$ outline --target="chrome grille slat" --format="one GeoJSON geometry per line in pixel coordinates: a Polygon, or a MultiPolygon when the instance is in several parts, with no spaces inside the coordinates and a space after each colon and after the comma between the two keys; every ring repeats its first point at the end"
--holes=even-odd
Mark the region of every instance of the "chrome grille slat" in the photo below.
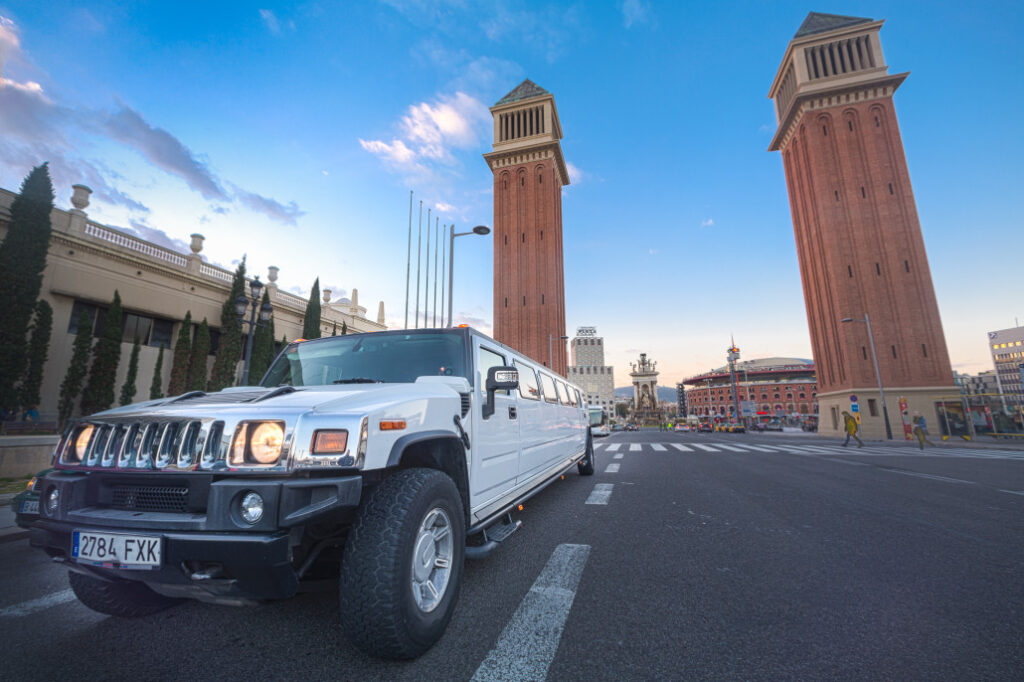
{"type": "Polygon", "coordinates": [[[112,419],[105,421],[87,419],[79,423],[68,431],[56,448],[58,463],[77,467],[135,470],[193,471],[213,469],[222,466],[227,444],[222,443],[225,421],[216,419],[155,417],[151,420],[112,419]],[[77,435],[85,427],[93,428],[82,462],[74,461],[70,454],[74,449],[77,435]]]}

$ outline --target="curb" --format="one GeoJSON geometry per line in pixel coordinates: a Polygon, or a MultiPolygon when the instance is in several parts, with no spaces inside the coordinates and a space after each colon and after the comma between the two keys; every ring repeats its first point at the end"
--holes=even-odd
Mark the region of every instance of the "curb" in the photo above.
{"type": "Polygon", "coordinates": [[[30,534],[28,530],[19,529],[18,531],[4,534],[0,534],[0,544],[4,544],[21,540],[28,538],[30,534]]]}

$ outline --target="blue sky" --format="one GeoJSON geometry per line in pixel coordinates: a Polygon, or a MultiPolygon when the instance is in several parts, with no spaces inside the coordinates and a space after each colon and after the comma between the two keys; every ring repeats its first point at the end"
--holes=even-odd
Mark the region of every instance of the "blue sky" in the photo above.
{"type": "MultiPolygon", "coordinates": [[[[68,208],[72,182],[94,188],[90,217],[184,249],[192,231],[206,235],[205,257],[228,266],[245,252],[254,274],[279,265],[281,286],[307,292],[315,276],[339,294],[356,287],[371,316],[383,299],[391,325],[403,324],[409,189],[444,222],[462,229],[492,221],[490,172],[480,156],[491,148],[488,107],[527,76],[556,96],[573,183],[563,194],[567,326],[594,325],[605,338],[618,385],[628,384],[628,363],[642,350],[658,360],[664,385],[722,363],[732,333],[745,358],[811,355],[781,159],[765,150],[776,125],[767,91],[787,43],[809,10],[886,19],[881,38],[890,72],[912,71],[895,100],[953,367],[972,372],[990,368],[985,332],[1012,326],[1024,313],[1020,268],[1024,136],[1021,131],[1024,11],[1018,3],[907,2],[810,5],[799,3],[558,2],[389,0],[384,2],[200,3],[0,2],[0,186],[16,190],[31,165],[50,160],[60,207],[68,208]]],[[[469,237],[457,241],[455,318],[491,330],[491,238],[469,237]]]]}

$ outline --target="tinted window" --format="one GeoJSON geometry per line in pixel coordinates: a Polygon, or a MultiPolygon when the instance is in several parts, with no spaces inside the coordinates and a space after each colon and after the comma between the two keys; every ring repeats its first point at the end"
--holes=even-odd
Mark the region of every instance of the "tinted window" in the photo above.
{"type": "Polygon", "coordinates": [[[533,369],[523,365],[518,362],[513,363],[519,372],[519,392],[521,397],[534,400],[538,400],[540,397],[536,375],[533,369]]]}
{"type": "Polygon", "coordinates": [[[545,401],[553,403],[557,401],[555,385],[553,379],[548,375],[542,372],[540,374],[544,397],[545,401]]]}
{"type": "MultiPolygon", "coordinates": [[[[488,349],[481,347],[478,354],[478,368],[480,375],[480,387],[481,394],[486,394],[486,381],[489,369],[492,367],[501,367],[505,366],[505,362],[504,357],[488,349]]],[[[503,390],[494,392],[500,395],[508,395],[508,391],[503,390]]]]}
{"type": "Polygon", "coordinates": [[[338,336],[289,346],[286,352],[277,358],[260,384],[271,388],[281,385],[315,385],[359,383],[378,381],[388,383],[410,383],[420,376],[460,376],[468,378],[464,367],[463,340],[462,335],[447,333],[381,333],[338,336]]]}
{"type": "Polygon", "coordinates": [[[167,348],[171,347],[173,324],[170,320],[154,319],[152,328],[148,345],[158,347],[162,345],[167,348]]]}
{"type": "Polygon", "coordinates": [[[556,384],[557,392],[560,403],[568,405],[569,401],[567,395],[567,390],[565,384],[561,381],[557,381],[556,384]]]}

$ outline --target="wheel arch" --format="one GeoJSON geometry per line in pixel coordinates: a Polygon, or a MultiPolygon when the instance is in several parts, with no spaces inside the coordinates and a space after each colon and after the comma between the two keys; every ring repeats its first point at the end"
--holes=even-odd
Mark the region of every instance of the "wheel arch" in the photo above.
{"type": "Polygon", "coordinates": [[[470,518],[470,495],[465,447],[459,437],[451,432],[438,430],[409,434],[398,439],[392,448],[387,465],[388,469],[428,468],[437,470],[449,476],[454,482],[462,500],[465,522],[468,529],[470,518]]]}

